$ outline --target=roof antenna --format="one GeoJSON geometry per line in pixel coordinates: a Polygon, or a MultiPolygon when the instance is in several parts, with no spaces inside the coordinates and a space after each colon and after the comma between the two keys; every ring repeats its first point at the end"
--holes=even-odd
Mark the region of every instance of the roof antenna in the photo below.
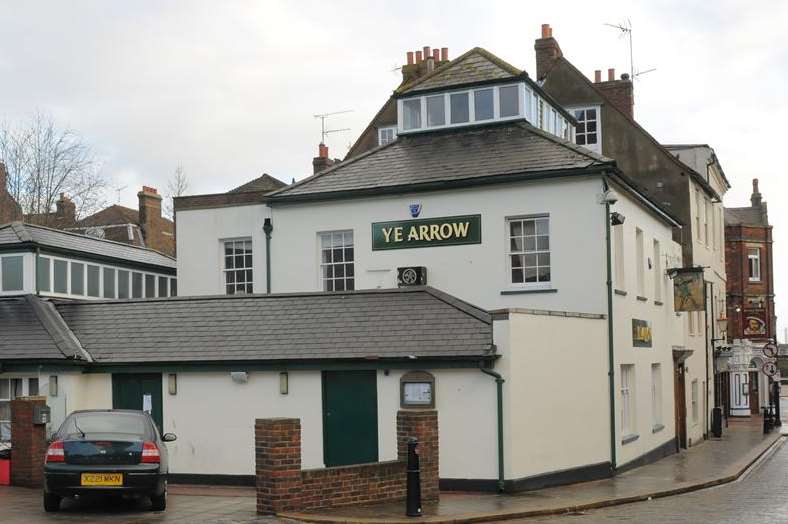
{"type": "Polygon", "coordinates": [[[312,115],[316,118],[321,119],[321,143],[325,145],[326,137],[329,134],[338,132],[349,131],[351,128],[332,129],[326,129],[326,119],[331,116],[353,112],[353,110],[343,110],[334,112],[312,115]]]}
{"type": "Polygon", "coordinates": [[[129,186],[125,185],[127,186],[118,187],[114,188],[117,193],[117,202],[119,205],[121,198],[120,200],[120,195],[122,191],[126,189],[129,186]]]}
{"type": "Polygon", "coordinates": [[[618,30],[621,32],[621,37],[628,36],[628,43],[630,59],[630,75],[633,81],[642,75],[656,70],[656,68],[652,68],[644,71],[635,72],[633,56],[633,29],[630,18],[627,18],[626,22],[621,24],[610,24],[608,23],[602,24],[618,30]]]}

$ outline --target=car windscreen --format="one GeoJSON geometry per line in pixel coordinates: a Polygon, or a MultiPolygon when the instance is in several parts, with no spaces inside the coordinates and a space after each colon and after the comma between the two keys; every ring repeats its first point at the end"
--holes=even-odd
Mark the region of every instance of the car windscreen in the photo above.
{"type": "Polygon", "coordinates": [[[84,413],[73,413],[65,421],[59,432],[62,436],[87,434],[91,433],[136,435],[142,438],[148,437],[150,432],[149,424],[144,416],[132,413],[102,412],[86,412],[84,413]]]}

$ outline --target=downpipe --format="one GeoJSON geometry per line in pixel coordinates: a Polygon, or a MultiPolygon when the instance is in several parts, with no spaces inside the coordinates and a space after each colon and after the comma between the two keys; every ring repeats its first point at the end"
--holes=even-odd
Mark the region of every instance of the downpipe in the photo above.
{"type": "Polygon", "coordinates": [[[494,378],[496,383],[497,397],[497,429],[498,451],[498,475],[497,488],[500,493],[504,492],[504,453],[503,430],[503,386],[505,379],[498,373],[490,369],[485,368],[483,362],[480,362],[479,368],[481,372],[494,378]]]}
{"type": "Polygon", "coordinates": [[[608,327],[608,363],[609,367],[608,374],[609,392],[610,430],[610,447],[611,467],[614,472],[617,467],[616,438],[615,399],[615,392],[614,371],[615,367],[614,350],[613,298],[612,265],[611,254],[612,250],[611,231],[611,215],[610,210],[611,200],[608,196],[609,186],[605,177],[603,179],[603,195],[605,210],[606,248],[606,272],[608,327]]]}
{"type": "Polygon", "coordinates": [[[266,239],[265,243],[266,245],[266,293],[271,295],[271,261],[270,250],[273,227],[271,218],[265,218],[264,221],[263,229],[266,239]]]}

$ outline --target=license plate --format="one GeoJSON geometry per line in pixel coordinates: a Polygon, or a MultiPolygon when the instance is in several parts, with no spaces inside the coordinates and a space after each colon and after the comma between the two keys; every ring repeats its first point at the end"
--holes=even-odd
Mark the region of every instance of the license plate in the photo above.
{"type": "Polygon", "coordinates": [[[120,473],[81,473],[81,486],[123,486],[123,475],[120,473]]]}

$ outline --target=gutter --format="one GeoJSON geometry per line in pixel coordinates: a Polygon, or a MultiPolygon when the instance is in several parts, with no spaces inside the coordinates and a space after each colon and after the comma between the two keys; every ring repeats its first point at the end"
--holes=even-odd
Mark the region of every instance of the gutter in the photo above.
{"type": "Polygon", "coordinates": [[[263,229],[266,239],[266,293],[270,295],[271,293],[271,258],[270,254],[271,238],[273,227],[272,223],[271,218],[265,218],[264,221],[263,229]]]}
{"type": "MultiPolygon", "coordinates": [[[[605,201],[606,258],[606,273],[608,324],[608,372],[609,394],[610,426],[610,447],[611,467],[614,472],[617,468],[616,445],[615,394],[614,369],[615,364],[614,353],[613,295],[611,241],[611,222],[610,203],[605,201]]],[[[603,188],[605,192],[609,189],[607,178],[602,178],[603,188]]]]}
{"type": "Polygon", "coordinates": [[[479,368],[481,372],[494,378],[496,383],[497,399],[497,429],[498,451],[498,476],[497,487],[499,492],[504,492],[504,453],[503,430],[503,384],[505,380],[500,374],[490,369],[484,368],[484,362],[479,362],[479,368]]]}

